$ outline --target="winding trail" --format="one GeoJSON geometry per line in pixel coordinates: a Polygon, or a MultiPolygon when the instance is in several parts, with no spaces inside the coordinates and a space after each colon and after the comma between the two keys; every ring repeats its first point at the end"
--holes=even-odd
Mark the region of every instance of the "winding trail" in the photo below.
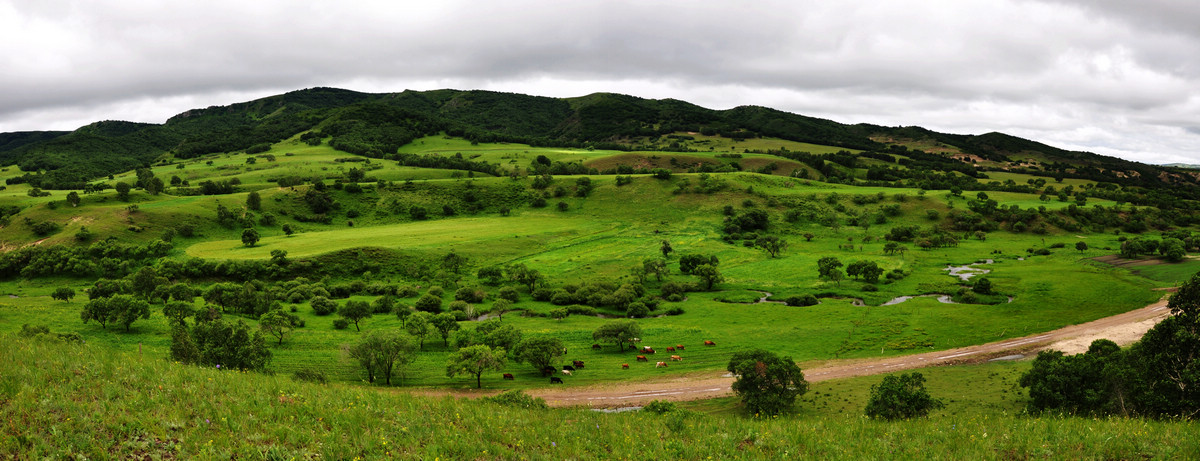
{"type": "MultiPolygon", "coordinates": [[[[1028,354],[1045,349],[1055,349],[1074,354],[1084,352],[1094,339],[1108,338],[1123,346],[1136,341],[1147,331],[1168,315],[1167,301],[1165,297],[1160,301],[1142,308],[1108,317],[1039,334],[953,349],[877,359],[832,360],[807,362],[803,364],[805,378],[811,382],[888,373],[904,370],[940,365],[979,362],[999,357],[1028,354]]],[[[719,372],[684,375],[667,380],[624,384],[607,383],[590,386],[553,389],[534,389],[525,391],[531,395],[543,398],[553,407],[575,406],[609,408],[641,405],[653,400],[693,400],[719,397],[730,395],[733,377],[719,372]]]]}

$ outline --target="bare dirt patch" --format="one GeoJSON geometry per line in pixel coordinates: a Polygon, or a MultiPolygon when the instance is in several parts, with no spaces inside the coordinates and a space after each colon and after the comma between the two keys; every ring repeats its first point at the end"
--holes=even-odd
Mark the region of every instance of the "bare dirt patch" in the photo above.
{"type": "Polygon", "coordinates": [[[1126,259],[1116,255],[1108,255],[1092,258],[1093,260],[1117,267],[1133,267],[1166,264],[1167,262],[1163,260],[1154,258],[1148,259],[1126,259]]]}

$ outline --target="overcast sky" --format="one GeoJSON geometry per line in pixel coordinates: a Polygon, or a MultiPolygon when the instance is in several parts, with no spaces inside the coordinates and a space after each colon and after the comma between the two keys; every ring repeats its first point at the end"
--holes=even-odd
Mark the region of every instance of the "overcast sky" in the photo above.
{"type": "Polygon", "coordinates": [[[922,126],[939,131],[973,134],[1000,131],[1070,149],[1090,151],[1153,163],[1200,162],[1200,3],[1193,0],[1013,0],[887,1],[856,0],[755,2],[701,1],[358,1],[244,0],[169,1],[147,0],[0,0],[0,132],[75,128],[97,120],[128,120],[160,123],[186,109],[239,102],[301,88],[325,85],[374,93],[445,88],[497,90],[567,98],[603,91],[653,98],[677,98],[715,109],[754,104],[849,123],[922,126]]]}

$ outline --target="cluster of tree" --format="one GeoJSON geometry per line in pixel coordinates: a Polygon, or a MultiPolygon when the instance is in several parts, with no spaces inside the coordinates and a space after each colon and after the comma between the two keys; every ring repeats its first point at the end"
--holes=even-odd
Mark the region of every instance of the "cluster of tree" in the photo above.
{"type": "Polygon", "coordinates": [[[170,349],[170,358],[181,363],[215,367],[225,369],[265,371],[272,357],[261,331],[252,332],[250,327],[244,321],[238,320],[235,324],[220,318],[219,312],[211,311],[196,313],[194,325],[189,326],[184,317],[172,319],[172,337],[170,349]]]}
{"type": "Polygon", "coordinates": [[[1144,239],[1140,238],[1126,239],[1121,242],[1120,253],[1121,257],[1130,259],[1145,255],[1153,255],[1157,253],[1161,255],[1167,260],[1171,262],[1176,262],[1181,261],[1187,256],[1187,245],[1184,240],[1173,237],[1166,237],[1160,240],[1144,239]]]}
{"type": "Polygon", "coordinates": [[[120,244],[111,239],[106,239],[87,246],[68,246],[64,245],[42,246],[28,246],[0,253],[0,278],[10,278],[18,276],[29,278],[52,275],[69,275],[83,277],[93,277],[99,275],[111,277],[120,277],[130,273],[137,268],[164,256],[174,247],[169,243],[158,239],[145,245],[120,244]]]}
{"type": "Polygon", "coordinates": [[[1200,414],[1200,294],[1200,273],[1184,283],[1168,302],[1172,314],[1145,334],[1140,341],[1124,349],[1109,340],[1095,340],[1086,353],[1067,356],[1058,351],[1042,351],[1035,360],[1032,369],[1021,377],[1020,384],[1029,389],[1029,409],[1033,412],[1059,412],[1081,415],[1130,415],[1193,418],[1200,414]]]}

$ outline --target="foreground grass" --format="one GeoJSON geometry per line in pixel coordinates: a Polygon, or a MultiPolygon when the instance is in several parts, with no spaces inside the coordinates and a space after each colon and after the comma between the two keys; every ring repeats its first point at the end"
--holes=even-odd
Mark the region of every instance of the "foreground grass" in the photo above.
{"type": "Polygon", "coordinates": [[[1041,457],[1062,458],[1190,458],[1200,451],[1195,423],[1113,419],[1107,420],[974,416],[957,416],[893,423],[874,422],[857,416],[799,417],[765,421],[690,414],[602,414],[579,410],[522,410],[466,400],[437,399],[337,385],[324,386],[294,382],[291,378],[187,367],[136,354],[116,354],[91,346],[37,344],[9,336],[0,356],[7,369],[0,380],[0,456],[17,458],[66,457],[111,458],[238,458],[261,459],[323,458],[489,459],[666,458],[688,459],[727,458],[774,459],[807,456],[827,458],[976,459],[1041,457]]]}

